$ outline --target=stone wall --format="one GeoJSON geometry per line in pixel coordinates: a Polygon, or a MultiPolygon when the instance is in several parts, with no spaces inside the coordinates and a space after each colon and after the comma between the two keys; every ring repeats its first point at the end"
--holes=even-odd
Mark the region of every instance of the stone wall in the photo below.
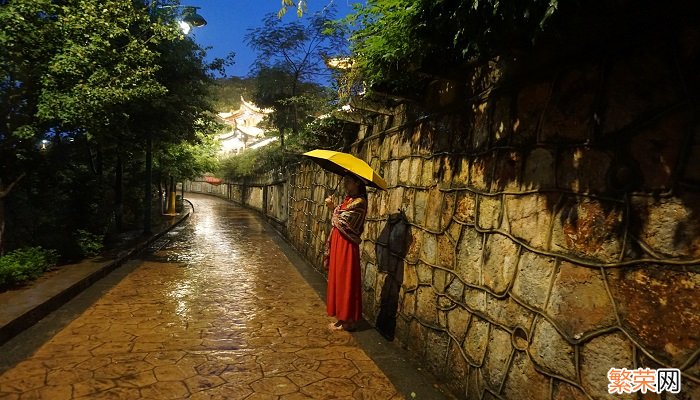
{"type": "MultiPolygon", "coordinates": [[[[473,98],[468,104],[454,102],[449,82],[437,82],[433,95],[439,111],[402,105],[366,124],[352,150],[382,174],[390,185],[389,191],[371,191],[362,252],[364,316],[388,337],[395,338],[421,359],[461,399],[598,399],[637,398],[607,394],[609,368],[668,367],[683,370],[683,392],[650,398],[700,399],[700,135],[696,102],[688,88],[698,83],[673,61],[643,53],[627,55],[604,65],[592,64],[564,70],[555,76],[482,93],[460,93],[457,99],[473,98]]],[[[331,225],[323,200],[339,179],[308,162],[289,167],[287,237],[320,270],[323,245],[331,225]]],[[[495,80],[488,70],[484,75],[485,86],[495,80]]],[[[278,193],[267,198],[286,198],[278,193]]]]}

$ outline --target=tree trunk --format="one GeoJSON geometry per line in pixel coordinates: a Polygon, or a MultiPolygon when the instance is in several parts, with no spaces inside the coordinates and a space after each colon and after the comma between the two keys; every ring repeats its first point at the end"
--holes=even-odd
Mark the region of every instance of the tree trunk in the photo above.
{"type": "Polygon", "coordinates": [[[118,153],[117,158],[116,168],[115,175],[115,223],[117,232],[122,232],[123,228],[123,162],[121,153],[118,153]]]}
{"type": "Polygon", "coordinates": [[[145,172],[144,197],[144,210],[143,233],[147,235],[151,235],[151,221],[152,199],[152,139],[150,134],[148,132],[146,142],[146,159],[145,172]]]}
{"type": "MultiPolygon", "coordinates": [[[[5,227],[5,206],[4,201],[5,203],[4,197],[0,197],[0,256],[4,255],[4,247],[5,227]]],[[[1,186],[0,190],[2,190],[1,186]]]]}
{"type": "Polygon", "coordinates": [[[12,182],[6,187],[5,186],[1,178],[0,179],[0,256],[4,255],[5,237],[5,199],[9,194],[12,190],[15,185],[26,176],[26,173],[22,173],[21,175],[12,182]]]}
{"type": "Polygon", "coordinates": [[[293,105],[293,112],[292,131],[295,136],[298,132],[298,106],[296,97],[297,93],[297,89],[299,78],[299,72],[297,71],[294,76],[294,79],[292,87],[292,98],[294,98],[293,105]]]}

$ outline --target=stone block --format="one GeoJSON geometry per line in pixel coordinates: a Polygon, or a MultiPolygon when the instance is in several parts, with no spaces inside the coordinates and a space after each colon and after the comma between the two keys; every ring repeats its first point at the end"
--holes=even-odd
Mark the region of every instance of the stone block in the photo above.
{"type": "Polygon", "coordinates": [[[426,228],[432,231],[440,231],[441,229],[443,194],[435,185],[429,192],[426,207],[426,217],[425,224],[426,228]]]}
{"type": "Polygon", "coordinates": [[[434,159],[435,165],[434,170],[437,171],[437,183],[440,188],[450,188],[452,184],[453,174],[453,167],[454,159],[447,156],[442,157],[434,159]]]}
{"type": "Polygon", "coordinates": [[[434,160],[426,160],[423,162],[422,169],[421,186],[428,187],[433,186],[436,182],[434,174],[434,160]]]}
{"type": "Polygon", "coordinates": [[[398,156],[403,158],[404,157],[408,157],[412,155],[413,151],[412,144],[410,140],[411,139],[405,139],[401,138],[400,140],[399,138],[398,156]]]}
{"type": "Polygon", "coordinates": [[[421,226],[425,226],[426,216],[426,211],[428,203],[428,191],[422,190],[416,190],[415,195],[414,210],[415,208],[414,221],[415,223],[421,226]]]}
{"type": "Polygon", "coordinates": [[[482,276],[483,284],[497,294],[505,293],[510,286],[514,277],[519,257],[519,246],[506,236],[498,234],[491,234],[487,236],[484,252],[484,257],[482,271],[482,276]]]}
{"type": "Polygon", "coordinates": [[[551,294],[545,311],[569,338],[580,339],[590,332],[615,325],[617,321],[611,300],[608,295],[600,270],[579,266],[562,260],[556,275],[551,294]]]}
{"type": "Polygon", "coordinates": [[[447,324],[448,330],[453,337],[461,343],[464,340],[471,316],[471,314],[465,309],[459,306],[458,306],[448,312],[447,317],[447,324]]]}
{"type": "Polygon", "coordinates": [[[469,365],[464,358],[459,348],[459,343],[452,340],[449,347],[447,357],[447,362],[445,379],[448,389],[453,393],[465,393],[469,369],[469,365]]]}
{"type": "Polygon", "coordinates": [[[535,364],[542,369],[548,372],[568,379],[572,381],[576,381],[575,349],[559,334],[553,325],[543,318],[539,318],[533,332],[529,349],[529,354],[535,364]]]}
{"type": "MultiPolygon", "coordinates": [[[[416,291],[412,291],[410,292],[406,292],[404,296],[399,309],[399,313],[407,317],[414,316],[416,312],[416,291]]],[[[397,321],[398,323],[398,318],[397,321]]]]}
{"type": "Polygon", "coordinates": [[[434,290],[428,286],[420,286],[417,290],[416,301],[416,317],[424,323],[432,325],[436,325],[438,323],[437,316],[437,296],[434,290]]]}
{"type": "Polygon", "coordinates": [[[436,264],[437,242],[437,236],[431,233],[425,232],[423,236],[423,241],[421,249],[421,259],[427,263],[432,264],[436,264]]]}
{"type": "Polygon", "coordinates": [[[510,333],[491,324],[487,349],[482,370],[483,377],[487,386],[493,389],[498,389],[505,378],[508,371],[508,361],[513,350],[511,337],[510,333]]]}
{"type": "Polygon", "coordinates": [[[683,257],[690,258],[700,257],[700,219],[696,217],[700,211],[700,196],[693,194],[685,194],[681,196],[662,199],[655,199],[648,197],[636,197],[632,198],[633,213],[640,226],[639,238],[657,253],[672,257],[683,257]]]}
{"type": "MultiPolygon", "coordinates": [[[[412,188],[404,188],[402,203],[401,207],[409,223],[410,222],[414,222],[413,218],[415,214],[415,199],[416,189],[412,188]]],[[[397,210],[393,210],[392,214],[397,212],[397,210]]]]}
{"type": "Polygon", "coordinates": [[[533,321],[534,315],[531,311],[521,306],[511,298],[507,297],[500,299],[487,293],[485,294],[486,302],[484,313],[493,322],[511,329],[518,327],[529,329],[533,321]]]}
{"type": "Polygon", "coordinates": [[[402,160],[401,159],[399,166],[399,173],[398,180],[399,184],[408,184],[410,175],[411,160],[410,158],[406,158],[402,160]]]}
{"type": "Polygon", "coordinates": [[[455,247],[447,234],[442,235],[438,236],[437,251],[437,265],[445,267],[445,268],[454,269],[455,251],[455,247]]]}
{"type": "Polygon", "coordinates": [[[417,274],[418,278],[419,285],[431,285],[432,283],[433,270],[434,268],[422,262],[419,262],[416,267],[417,274]]]}
{"type": "Polygon", "coordinates": [[[520,257],[517,270],[512,289],[512,293],[529,306],[540,310],[544,309],[552,280],[556,270],[556,261],[554,258],[543,256],[524,250],[520,257]]]}
{"type": "Polygon", "coordinates": [[[371,263],[366,263],[363,276],[364,276],[364,285],[363,285],[365,289],[374,289],[378,272],[375,264],[371,263]]]}
{"type": "Polygon", "coordinates": [[[439,376],[444,376],[447,357],[447,352],[450,340],[449,336],[445,332],[430,330],[427,332],[426,351],[426,359],[429,370],[439,376]]]}
{"type": "Polygon", "coordinates": [[[544,113],[541,126],[541,136],[545,141],[568,142],[585,142],[589,137],[595,122],[592,116],[594,109],[594,103],[599,87],[600,73],[597,68],[588,67],[584,69],[573,69],[565,72],[555,82],[547,109],[544,113]]]}
{"type": "Polygon", "coordinates": [[[492,98],[493,108],[491,126],[491,131],[496,143],[500,144],[506,142],[511,135],[513,126],[512,113],[512,105],[513,101],[510,94],[492,98]]]}
{"type": "Polygon", "coordinates": [[[410,322],[409,328],[408,339],[407,343],[408,347],[417,356],[422,358],[425,354],[425,345],[427,329],[416,320],[415,319],[410,322]]]}
{"type": "Polygon", "coordinates": [[[456,274],[465,282],[474,285],[480,285],[481,266],[481,262],[483,250],[483,236],[475,230],[470,228],[464,228],[456,252],[456,274]]]}
{"type": "Polygon", "coordinates": [[[490,155],[473,158],[470,170],[470,186],[477,190],[488,193],[493,173],[493,157],[490,155]]]}
{"type": "Polygon", "coordinates": [[[477,225],[480,229],[488,230],[499,229],[501,225],[501,216],[502,196],[490,196],[478,195],[478,202],[477,225]]]}
{"type": "Polygon", "coordinates": [[[536,139],[537,133],[537,127],[540,126],[540,120],[549,99],[552,85],[550,81],[542,81],[526,85],[518,94],[517,99],[517,109],[516,118],[513,124],[513,141],[517,144],[533,143],[536,139]]]}
{"type": "Polygon", "coordinates": [[[389,190],[389,198],[387,206],[387,213],[392,214],[398,212],[402,208],[404,197],[404,187],[397,187],[389,190]]]}
{"type": "Polygon", "coordinates": [[[460,191],[457,195],[455,215],[455,219],[463,223],[471,224],[475,224],[476,206],[476,196],[474,193],[467,191],[460,191]]]}
{"type": "Polygon", "coordinates": [[[384,176],[387,183],[390,187],[398,185],[399,168],[400,164],[400,160],[392,160],[388,162],[388,174],[384,176]]]}
{"type": "Polygon", "coordinates": [[[548,240],[552,218],[553,210],[556,200],[553,194],[531,194],[522,196],[510,195],[504,196],[508,224],[511,234],[527,243],[535,248],[544,249],[548,248],[548,240]]]}
{"type": "Polygon", "coordinates": [[[471,321],[467,330],[465,339],[463,343],[463,349],[470,364],[477,365],[481,365],[484,358],[487,346],[489,343],[489,336],[490,324],[486,321],[473,315],[471,321]]]}
{"type": "Polygon", "coordinates": [[[611,155],[603,151],[579,148],[574,148],[561,151],[558,158],[556,172],[557,170],[557,186],[562,189],[566,190],[570,190],[577,193],[602,193],[608,190],[607,176],[612,160],[611,155]]]}
{"type": "Polygon", "coordinates": [[[483,313],[486,313],[486,302],[487,295],[484,290],[474,288],[469,286],[465,286],[464,293],[464,302],[471,310],[476,311],[483,313]]]}
{"type": "Polygon", "coordinates": [[[530,359],[524,352],[516,352],[505,382],[503,392],[505,398],[523,400],[532,400],[549,399],[550,393],[550,378],[538,372],[530,359]]]}
{"type": "Polygon", "coordinates": [[[447,280],[449,275],[446,271],[437,268],[433,268],[433,272],[432,285],[436,292],[440,294],[444,294],[448,282],[447,280]]]}
{"type": "Polygon", "coordinates": [[[458,243],[459,241],[462,229],[462,225],[458,223],[454,222],[452,222],[448,227],[446,230],[446,233],[454,243],[458,243]]]}
{"type": "Polygon", "coordinates": [[[613,394],[608,394],[608,386],[607,373],[610,368],[630,368],[634,365],[632,345],[622,333],[612,333],[606,335],[595,337],[585,344],[581,350],[580,362],[581,382],[583,389],[592,397],[596,399],[607,399],[611,400],[624,399],[636,399],[636,394],[627,395],[613,394]]]}
{"type": "Polygon", "coordinates": [[[589,400],[590,398],[579,388],[568,383],[560,381],[554,381],[552,400],[589,400]]]}
{"type": "Polygon", "coordinates": [[[472,145],[473,149],[481,149],[486,147],[489,143],[490,134],[488,112],[488,103],[485,102],[480,104],[474,104],[472,107],[473,117],[472,140],[472,145]]]}
{"type": "Polygon", "coordinates": [[[605,271],[623,328],[636,339],[638,344],[660,361],[671,367],[679,367],[684,364],[700,346],[700,312],[700,271],[672,269],[667,266],[654,266],[647,265],[640,267],[605,271]]]}
{"type": "Polygon", "coordinates": [[[552,233],[552,250],[557,252],[572,253],[582,258],[590,259],[603,262],[614,262],[618,260],[622,249],[621,238],[624,230],[623,211],[620,206],[605,204],[589,198],[569,198],[555,215],[552,233]]]}
{"type": "Polygon", "coordinates": [[[415,262],[419,260],[421,252],[424,231],[419,229],[410,229],[409,232],[410,237],[408,249],[406,255],[406,260],[410,262],[415,262]]]}
{"type": "Polygon", "coordinates": [[[385,141],[383,145],[385,147],[388,143],[389,149],[389,159],[395,159],[400,157],[399,152],[400,142],[399,144],[400,138],[397,133],[389,134],[385,141]]]}
{"type": "Polygon", "coordinates": [[[455,169],[453,173],[452,187],[462,188],[468,186],[469,180],[469,159],[466,157],[461,157],[456,160],[455,164],[455,169]]]}
{"type": "Polygon", "coordinates": [[[526,157],[523,178],[523,189],[547,189],[555,187],[555,158],[549,149],[542,148],[536,148],[529,153],[526,157]]]}
{"type": "Polygon", "coordinates": [[[449,193],[443,193],[443,200],[442,209],[440,217],[440,222],[439,229],[442,230],[446,229],[450,224],[452,220],[455,210],[455,203],[456,195],[453,191],[449,193]]]}
{"type": "Polygon", "coordinates": [[[521,185],[524,160],[523,155],[518,151],[511,150],[507,151],[498,152],[493,182],[491,186],[491,191],[515,191],[519,190],[521,185]]]}
{"type": "Polygon", "coordinates": [[[453,278],[449,284],[446,290],[447,295],[454,301],[459,302],[463,301],[464,289],[464,284],[457,278],[453,276],[453,278]]]}
{"type": "Polygon", "coordinates": [[[418,157],[412,158],[409,170],[409,174],[408,183],[411,185],[417,186],[421,184],[422,170],[422,166],[423,162],[422,158],[418,157]]]}
{"type": "Polygon", "coordinates": [[[484,390],[484,384],[480,368],[470,367],[467,379],[466,399],[483,399],[485,395],[484,390]]]}

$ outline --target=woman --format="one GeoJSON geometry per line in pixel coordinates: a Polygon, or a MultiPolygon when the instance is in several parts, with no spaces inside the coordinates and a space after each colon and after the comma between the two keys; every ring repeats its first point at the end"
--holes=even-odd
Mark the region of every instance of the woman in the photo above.
{"type": "Polygon", "coordinates": [[[336,317],[338,321],[329,325],[331,330],[354,330],[362,314],[360,255],[359,245],[361,241],[367,207],[367,197],[365,183],[358,177],[352,174],[347,174],[343,179],[344,188],[347,194],[342,204],[336,207],[331,198],[326,198],[326,206],[333,210],[332,221],[332,230],[326,243],[325,264],[328,271],[327,304],[327,315],[336,317]]]}

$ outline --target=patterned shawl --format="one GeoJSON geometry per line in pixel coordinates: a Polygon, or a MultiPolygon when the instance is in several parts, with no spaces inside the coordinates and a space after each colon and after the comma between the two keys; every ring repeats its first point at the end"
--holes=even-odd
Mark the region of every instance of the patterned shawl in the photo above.
{"type": "MultiPolygon", "coordinates": [[[[334,209],[331,221],[332,227],[336,229],[347,239],[353,243],[359,245],[361,241],[361,235],[364,229],[364,222],[367,210],[367,200],[363,197],[355,197],[357,198],[346,197],[345,201],[339,206],[334,209]]],[[[329,235],[326,241],[326,248],[324,254],[324,264],[327,269],[330,253],[330,241],[331,235],[329,235]]]]}

